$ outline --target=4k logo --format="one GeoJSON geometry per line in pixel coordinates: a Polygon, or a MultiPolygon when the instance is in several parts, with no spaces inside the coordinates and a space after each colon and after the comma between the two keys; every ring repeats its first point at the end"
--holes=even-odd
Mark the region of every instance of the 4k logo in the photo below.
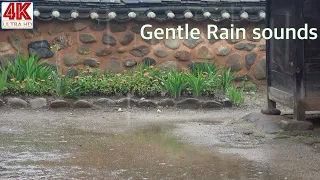
{"type": "Polygon", "coordinates": [[[31,2],[2,2],[2,8],[1,25],[2,29],[33,29],[33,3],[31,2]]]}

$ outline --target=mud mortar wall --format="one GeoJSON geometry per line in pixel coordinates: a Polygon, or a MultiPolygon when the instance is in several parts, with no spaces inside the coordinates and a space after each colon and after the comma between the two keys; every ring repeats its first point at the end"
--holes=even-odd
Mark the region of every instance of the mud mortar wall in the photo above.
{"type": "MultiPolygon", "coordinates": [[[[190,28],[195,27],[199,28],[202,34],[200,40],[143,40],[140,35],[141,22],[120,23],[116,22],[102,23],[98,23],[91,20],[77,20],[72,22],[52,21],[45,22],[41,21],[36,21],[34,30],[0,30],[0,63],[5,65],[5,61],[14,59],[19,52],[25,54],[28,52],[40,52],[44,60],[48,60],[49,64],[54,66],[58,65],[63,73],[76,72],[87,65],[93,67],[99,68],[104,71],[119,72],[125,69],[128,70],[141,63],[152,64],[160,68],[177,68],[181,70],[191,65],[195,62],[215,62],[219,65],[224,66],[238,72],[238,76],[248,75],[252,78],[259,80],[265,79],[265,40],[252,40],[252,29],[258,27],[262,27],[263,23],[247,23],[235,24],[236,27],[242,27],[246,28],[246,40],[224,40],[214,39],[208,40],[206,33],[207,24],[212,24],[215,22],[203,22],[199,23],[192,21],[179,24],[173,22],[169,23],[147,22],[144,23],[152,24],[154,28],[176,27],[188,23],[190,28]],[[51,44],[42,43],[42,45],[32,42],[46,40],[51,44]]],[[[218,27],[228,27],[230,23],[220,23],[218,27]]]]}

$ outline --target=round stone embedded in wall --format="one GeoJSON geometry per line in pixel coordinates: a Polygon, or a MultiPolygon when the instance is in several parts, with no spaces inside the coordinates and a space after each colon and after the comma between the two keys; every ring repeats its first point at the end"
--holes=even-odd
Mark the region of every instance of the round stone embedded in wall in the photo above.
{"type": "Polygon", "coordinates": [[[18,51],[18,53],[23,53],[24,51],[23,40],[16,34],[10,34],[8,35],[8,39],[9,43],[13,46],[12,47],[18,51]]]}
{"type": "Polygon", "coordinates": [[[102,40],[103,44],[110,45],[111,46],[115,46],[116,44],[116,40],[114,36],[110,34],[106,33],[103,34],[103,39],[102,40]]]}
{"type": "Polygon", "coordinates": [[[199,39],[193,39],[193,38],[189,36],[187,40],[186,38],[183,43],[184,45],[191,49],[195,48],[198,44],[202,43],[203,41],[202,37],[199,35],[199,37],[198,35],[199,39]]]}
{"type": "Polygon", "coordinates": [[[242,70],[243,66],[241,60],[241,56],[237,54],[232,54],[234,55],[231,55],[227,58],[226,65],[227,68],[231,68],[231,71],[238,71],[242,70]]]}
{"type": "Polygon", "coordinates": [[[96,53],[97,56],[106,56],[112,54],[112,50],[109,48],[98,48],[95,53],[96,53]]]}
{"type": "Polygon", "coordinates": [[[102,31],[106,29],[107,27],[107,23],[105,22],[98,21],[94,20],[90,26],[90,29],[94,31],[102,31]]]}
{"type": "Polygon", "coordinates": [[[151,66],[156,64],[156,60],[152,59],[154,58],[147,57],[143,59],[142,58],[142,63],[147,66],[151,66]]]}
{"type": "Polygon", "coordinates": [[[132,32],[128,32],[126,33],[121,37],[120,41],[121,45],[125,46],[131,43],[134,39],[134,34],[132,32]]]}
{"type": "Polygon", "coordinates": [[[201,46],[201,48],[199,48],[198,53],[198,58],[206,60],[211,60],[215,58],[213,56],[209,49],[205,46],[201,46]]]}
{"type": "Polygon", "coordinates": [[[132,59],[128,59],[123,62],[126,67],[132,67],[137,65],[137,61],[136,61],[132,59]]]}
{"type": "Polygon", "coordinates": [[[171,36],[169,39],[165,39],[164,42],[165,47],[169,48],[170,49],[178,49],[180,46],[180,41],[177,37],[174,39],[173,40],[171,36]]]}
{"type": "Polygon", "coordinates": [[[55,45],[55,49],[58,50],[60,50],[68,47],[69,45],[66,37],[62,35],[58,36],[53,39],[53,44],[55,45]]]}
{"type": "Polygon", "coordinates": [[[160,41],[154,37],[150,38],[152,39],[144,39],[142,38],[143,41],[151,45],[155,45],[159,43],[160,41]]]}
{"type": "Polygon", "coordinates": [[[177,61],[167,61],[165,62],[161,64],[160,64],[158,68],[161,70],[167,71],[176,70],[178,69],[178,65],[177,61]]]}
{"type": "Polygon", "coordinates": [[[84,60],[84,65],[91,67],[97,67],[98,65],[98,60],[94,58],[88,58],[84,60]]]}
{"type": "Polygon", "coordinates": [[[262,44],[258,46],[259,51],[266,51],[266,45],[264,44],[262,44]]]}
{"type": "Polygon", "coordinates": [[[117,58],[112,58],[108,61],[108,65],[107,68],[108,72],[115,73],[120,73],[123,69],[120,62],[117,58]]]}
{"type": "Polygon", "coordinates": [[[124,32],[127,28],[126,24],[124,23],[118,23],[112,22],[114,23],[110,23],[110,26],[109,24],[111,32],[115,33],[118,32],[124,32]]]}
{"type": "Polygon", "coordinates": [[[69,67],[74,66],[78,64],[78,59],[76,55],[72,53],[70,54],[66,54],[64,57],[64,64],[69,67]]]}
{"type": "Polygon", "coordinates": [[[260,61],[256,66],[254,72],[254,74],[253,74],[255,78],[255,79],[259,80],[263,80],[266,79],[266,57],[263,57],[260,61]]]}
{"type": "Polygon", "coordinates": [[[34,28],[32,29],[24,30],[24,35],[26,39],[30,39],[32,38],[41,36],[42,34],[39,29],[38,25],[36,24],[34,24],[34,28]]]}
{"type": "Polygon", "coordinates": [[[24,32],[24,36],[26,39],[30,39],[34,37],[33,32],[32,34],[32,29],[31,31],[29,30],[25,30],[24,32]]]}
{"type": "Polygon", "coordinates": [[[217,55],[221,56],[225,56],[229,54],[231,52],[231,48],[226,46],[222,46],[218,48],[217,55]]]}
{"type": "Polygon", "coordinates": [[[39,41],[35,41],[28,44],[28,51],[30,55],[40,56],[38,57],[40,58],[50,58],[54,56],[54,52],[51,51],[49,42],[46,40],[43,40],[39,41]]]}
{"type": "Polygon", "coordinates": [[[255,62],[257,57],[257,53],[253,52],[248,54],[245,56],[246,67],[248,71],[255,62]]]}
{"type": "Polygon", "coordinates": [[[50,43],[46,40],[42,40],[38,41],[35,41],[31,42],[28,44],[28,48],[38,49],[41,48],[50,48],[50,43]]]}
{"type": "Polygon", "coordinates": [[[83,33],[79,35],[80,41],[84,43],[93,43],[97,41],[96,37],[94,37],[96,36],[90,33],[83,33]]]}
{"type": "Polygon", "coordinates": [[[72,29],[71,27],[72,31],[76,32],[79,31],[80,31],[88,27],[87,26],[87,25],[84,24],[80,22],[76,22],[72,24],[72,29]]]}
{"type": "Polygon", "coordinates": [[[49,35],[55,35],[60,33],[64,31],[63,25],[59,23],[53,23],[48,32],[49,35]]]}
{"type": "Polygon", "coordinates": [[[141,46],[133,47],[131,51],[130,49],[130,54],[131,54],[136,57],[142,57],[150,53],[150,50],[148,46],[142,45],[141,46]]]}
{"type": "Polygon", "coordinates": [[[160,58],[163,58],[168,56],[168,53],[163,49],[159,49],[161,48],[157,49],[156,49],[153,51],[154,55],[160,58]]]}
{"type": "Polygon", "coordinates": [[[88,55],[90,52],[90,47],[87,45],[81,45],[77,48],[77,52],[82,55],[88,55]]]}
{"type": "Polygon", "coordinates": [[[0,52],[4,52],[9,50],[11,47],[11,45],[7,42],[0,42],[0,52]]]}
{"type": "Polygon", "coordinates": [[[141,28],[143,25],[141,24],[133,24],[131,28],[131,31],[137,34],[140,34],[141,28]]]}
{"type": "Polygon", "coordinates": [[[191,59],[190,54],[188,51],[179,51],[175,53],[174,56],[177,60],[183,61],[187,61],[191,59]]]}
{"type": "Polygon", "coordinates": [[[252,51],[256,46],[256,44],[250,43],[239,43],[234,45],[235,49],[248,51],[252,51]]]}

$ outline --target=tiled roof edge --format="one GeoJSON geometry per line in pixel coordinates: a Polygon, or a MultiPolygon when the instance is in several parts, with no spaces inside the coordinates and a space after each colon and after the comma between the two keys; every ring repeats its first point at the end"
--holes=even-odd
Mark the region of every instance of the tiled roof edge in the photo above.
{"type": "Polygon", "coordinates": [[[234,22],[245,21],[255,22],[264,21],[266,16],[265,9],[265,2],[258,0],[207,0],[207,3],[199,3],[199,1],[195,4],[189,3],[197,1],[186,1],[178,3],[173,3],[176,1],[157,3],[152,5],[140,4],[125,4],[119,0],[120,4],[103,3],[104,5],[96,3],[87,3],[84,5],[80,2],[64,1],[64,4],[59,3],[55,2],[59,0],[51,0],[48,4],[47,0],[45,3],[34,2],[34,18],[44,21],[48,21],[56,19],[63,21],[70,21],[76,19],[94,19],[100,21],[108,21],[113,20],[123,22],[129,21],[133,19],[139,21],[153,20],[161,22],[170,21],[182,21],[189,19],[197,21],[210,20],[217,22],[225,20],[229,20],[234,22]]]}

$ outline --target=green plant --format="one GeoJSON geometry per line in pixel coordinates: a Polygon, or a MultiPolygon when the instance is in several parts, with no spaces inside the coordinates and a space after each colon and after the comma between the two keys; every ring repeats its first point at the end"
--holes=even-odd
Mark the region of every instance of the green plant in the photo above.
{"type": "Polygon", "coordinates": [[[19,56],[18,59],[14,62],[8,62],[7,67],[8,74],[8,78],[13,79],[20,81],[22,81],[26,79],[30,79],[34,80],[38,79],[45,80],[49,78],[52,74],[53,71],[51,67],[45,66],[46,61],[45,61],[38,63],[39,58],[33,55],[31,56],[28,55],[24,58],[23,56],[19,56]]]}
{"type": "Polygon", "coordinates": [[[218,90],[219,91],[221,88],[221,81],[219,77],[219,74],[215,73],[207,73],[209,74],[205,75],[203,85],[203,90],[202,88],[203,93],[202,94],[209,96],[216,96],[218,90]]]}
{"type": "Polygon", "coordinates": [[[224,92],[228,91],[227,90],[231,85],[235,73],[231,72],[231,68],[230,68],[227,70],[222,69],[221,76],[221,85],[224,92]]]}
{"type": "Polygon", "coordinates": [[[257,87],[256,84],[255,84],[251,82],[250,81],[247,77],[243,77],[245,78],[241,81],[241,86],[244,90],[244,91],[248,92],[252,92],[256,91],[257,87]]]}
{"type": "Polygon", "coordinates": [[[4,91],[5,87],[6,89],[7,81],[7,74],[8,74],[7,70],[3,69],[5,68],[0,67],[0,95],[2,95],[4,91]]]}
{"type": "Polygon", "coordinates": [[[186,80],[185,82],[186,76],[185,72],[183,72],[179,73],[178,71],[174,70],[170,72],[169,72],[166,79],[164,80],[163,81],[165,89],[166,90],[171,94],[171,96],[175,97],[176,98],[180,97],[181,95],[182,90],[184,89],[186,85],[186,80]]]}
{"type": "Polygon", "coordinates": [[[73,88],[72,83],[72,79],[68,77],[60,77],[58,73],[57,74],[58,70],[57,72],[53,72],[54,80],[55,78],[55,83],[54,87],[56,95],[61,97],[68,98],[76,99],[77,98],[79,94],[78,89],[79,91],[79,87],[74,86],[73,88]]]}
{"type": "Polygon", "coordinates": [[[186,78],[189,86],[191,87],[193,95],[197,97],[200,96],[202,91],[204,87],[204,82],[203,77],[202,79],[203,74],[200,70],[197,75],[191,74],[186,78]]]}
{"type": "Polygon", "coordinates": [[[244,101],[244,95],[243,88],[238,89],[237,87],[233,86],[229,86],[227,89],[226,94],[233,103],[238,106],[239,105],[243,103],[244,101]]]}

